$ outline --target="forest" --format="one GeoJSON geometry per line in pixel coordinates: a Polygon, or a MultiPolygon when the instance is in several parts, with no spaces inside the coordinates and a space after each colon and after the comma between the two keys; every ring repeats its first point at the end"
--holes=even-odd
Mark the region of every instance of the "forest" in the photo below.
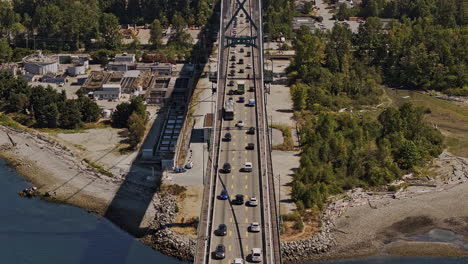
{"type": "MultiPolygon", "coordinates": [[[[157,0],[46,0],[39,1],[33,0],[0,0],[0,37],[4,39],[0,45],[0,54],[7,54],[0,57],[0,61],[7,61],[12,58],[8,54],[13,53],[5,47],[5,43],[14,47],[31,48],[35,47],[39,49],[56,51],[67,50],[74,51],[80,49],[95,50],[100,48],[114,50],[122,49],[121,42],[120,25],[156,25],[162,28],[166,28],[171,24],[175,29],[176,33],[169,44],[173,49],[183,47],[190,41],[191,45],[191,37],[184,30],[187,26],[201,26],[206,24],[212,15],[215,0],[202,0],[198,1],[180,0],[173,1],[157,0]]],[[[153,48],[158,48],[162,34],[158,32],[159,28],[152,32],[152,38],[153,48]]]]}
{"type": "Polygon", "coordinates": [[[24,79],[15,77],[8,73],[0,73],[0,101],[1,111],[12,114],[14,120],[26,126],[42,128],[54,128],[75,129],[81,127],[83,123],[89,123],[96,122],[100,116],[100,110],[98,105],[88,97],[81,95],[76,99],[67,99],[64,92],[60,93],[51,87],[38,86],[34,88],[28,85],[24,79]]]}
{"type": "MultiPolygon", "coordinates": [[[[296,118],[298,123],[302,153],[299,170],[295,173],[292,194],[299,208],[311,208],[316,206],[321,209],[329,196],[356,187],[374,187],[384,185],[401,178],[403,174],[410,172],[418,174],[432,159],[440,154],[444,147],[443,138],[439,131],[427,123],[423,117],[432,110],[418,108],[408,103],[396,108],[383,109],[376,107],[382,103],[383,85],[397,89],[434,90],[451,95],[468,95],[468,30],[466,18],[461,10],[468,10],[456,1],[448,0],[406,1],[378,1],[367,0],[356,10],[350,10],[356,15],[361,15],[367,19],[354,34],[343,24],[336,25],[332,30],[311,32],[306,26],[293,33],[293,47],[296,53],[287,70],[296,118]],[[396,19],[385,27],[379,17],[388,17],[396,19]],[[387,10],[393,10],[390,16],[387,10]]],[[[269,29],[280,28],[278,18],[265,18],[277,25],[269,29]]],[[[288,4],[268,8],[282,11],[288,4]]]]}

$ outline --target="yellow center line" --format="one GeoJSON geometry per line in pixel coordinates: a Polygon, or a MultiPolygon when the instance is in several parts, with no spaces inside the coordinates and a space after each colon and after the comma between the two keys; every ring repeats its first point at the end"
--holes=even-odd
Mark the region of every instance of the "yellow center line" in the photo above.
{"type": "Polygon", "coordinates": [[[233,157],[232,160],[233,162],[235,159],[235,157],[233,157]]]}
{"type": "Polygon", "coordinates": [[[233,218],[231,216],[230,218],[230,222],[232,223],[233,222],[233,218]]]}
{"type": "Polygon", "coordinates": [[[245,235],[246,233],[246,237],[248,237],[248,232],[246,231],[245,235]]]}
{"type": "Polygon", "coordinates": [[[249,248],[249,246],[247,244],[245,247],[246,252],[248,252],[249,248]]]}
{"type": "Polygon", "coordinates": [[[234,142],[231,144],[234,146],[237,144],[234,142]]]}
{"type": "Polygon", "coordinates": [[[246,191],[248,189],[248,185],[246,183],[245,187],[246,191]]]}
{"type": "Polygon", "coordinates": [[[231,186],[231,189],[234,189],[233,183],[231,186]]]}
{"type": "Polygon", "coordinates": [[[248,179],[248,175],[245,175],[245,179],[247,180],[248,179]]]}
{"type": "Polygon", "coordinates": [[[233,149],[232,154],[235,154],[235,151],[233,149]]]}
{"type": "MultiPolygon", "coordinates": [[[[229,237],[233,236],[232,235],[232,231],[229,231],[229,237]]],[[[229,244],[229,251],[231,251],[231,247],[230,249],[231,246],[229,244]]]]}
{"type": "Polygon", "coordinates": [[[247,160],[247,156],[245,159],[246,163],[248,159],[247,160]]]}
{"type": "Polygon", "coordinates": [[[245,223],[248,223],[248,218],[245,218],[245,223]]]}
{"type": "Polygon", "coordinates": [[[231,175],[231,178],[234,179],[234,175],[231,175]]]}

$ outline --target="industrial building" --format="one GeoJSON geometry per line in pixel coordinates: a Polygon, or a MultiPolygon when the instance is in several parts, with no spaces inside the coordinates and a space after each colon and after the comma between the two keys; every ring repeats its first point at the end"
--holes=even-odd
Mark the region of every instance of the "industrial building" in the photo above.
{"type": "Polygon", "coordinates": [[[39,75],[44,75],[48,73],[52,73],[54,74],[58,72],[59,68],[59,62],[57,56],[44,55],[39,51],[39,53],[28,56],[23,59],[24,66],[27,73],[39,75]]]}

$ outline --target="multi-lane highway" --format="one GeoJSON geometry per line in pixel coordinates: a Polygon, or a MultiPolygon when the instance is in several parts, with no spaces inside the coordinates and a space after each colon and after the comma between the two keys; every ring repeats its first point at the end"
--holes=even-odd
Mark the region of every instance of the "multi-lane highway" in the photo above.
{"type": "Polygon", "coordinates": [[[276,218],[275,198],[271,176],[270,151],[267,130],[263,88],[263,65],[261,21],[261,4],[259,0],[245,0],[238,1],[222,0],[221,8],[220,31],[218,53],[217,106],[215,116],[210,172],[207,176],[195,263],[244,263],[248,262],[267,263],[280,263],[279,248],[279,239],[276,218]],[[228,46],[227,37],[257,37],[251,45],[228,46]],[[224,109],[227,103],[231,101],[234,106],[233,116],[224,109]]]}

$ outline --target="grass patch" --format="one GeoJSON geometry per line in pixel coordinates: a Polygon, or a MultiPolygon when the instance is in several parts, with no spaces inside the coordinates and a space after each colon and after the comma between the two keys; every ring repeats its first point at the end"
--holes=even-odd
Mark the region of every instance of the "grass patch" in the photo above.
{"type": "Polygon", "coordinates": [[[283,136],[283,143],[278,145],[273,146],[273,149],[277,150],[288,151],[294,150],[294,142],[292,136],[292,130],[290,126],[278,124],[272,124],[271,127],[275,129],[277,129],[281,131],[283,136]]]}
{"type": "Polygon", "coordinates": [[[166,184],[161,186],[161,192],[164,193],[168,193],[175,196],[183,196],[187,189],[185,186],[183,186],[175,184],[166,184]]]}
{"type": "Polygon", "coordinates": [[[468,157],[468,105],[456,102],[440,99],[418,91],[393,89],[384,89],[387,98],[390,106],[399,106],[405,102],[411,102],[415,105],[427,109],[425,119],[431,124],[438,128],[445,137],[445,142],[450,152],[456,155],[468,157]]]}
{"type": "Polygon", "coordinates": [[[89,167],[94,169],[98,172],[104,175],[111,177],[113,177],[113,174],[104,168],[100,165],[85,158],[86,159],[82,159],[88,164],[89,167]]]}
{"type": "Polygon", "coordinates": [[[0,113],[0,124],[7,127],[14,128],[12,129],[24,130],[24,127],[20,125],[20,124],[13,120],[9,117],[6,115],[2,113],[0,113]]]}

